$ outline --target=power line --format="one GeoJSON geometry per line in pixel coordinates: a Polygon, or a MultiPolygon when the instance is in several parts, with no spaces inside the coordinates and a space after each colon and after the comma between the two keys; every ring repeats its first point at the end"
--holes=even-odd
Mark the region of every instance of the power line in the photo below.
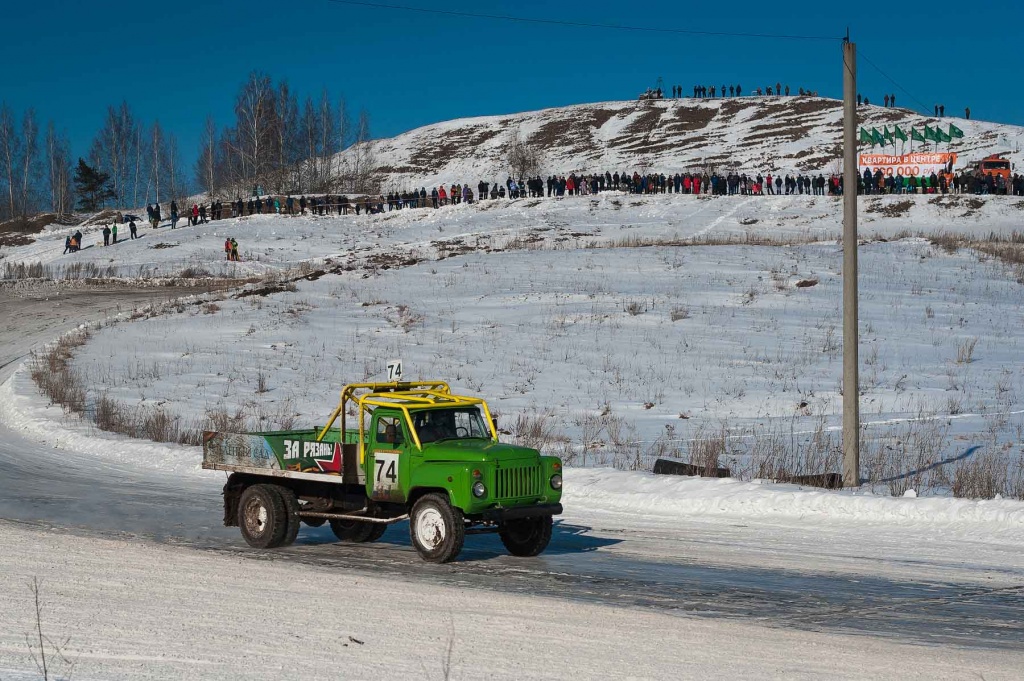
{"type": "Polygon", "coordinates": [[[596,23],[490,14],[461,11],[426,8],[351,0],[327,0],[336,4],[431,14],[438,15],[485,19],[569,27],[591,28],[658,33],[727,37],[774,39],[778,40],[841,41],[842,37],[775,34],[765,33],[743,33],[716,31],[707,31],[673,28],[633,26],[628,25],[596,23]]]}
{"type": "Polygon", "coordinates": [[[930,107],[917,98],[891,77],[873,62],[864,54],[860,52],[859,57],[872,67],[910,98],[912,100],[918,103],[925,114],[930,111],[930,107]]]}

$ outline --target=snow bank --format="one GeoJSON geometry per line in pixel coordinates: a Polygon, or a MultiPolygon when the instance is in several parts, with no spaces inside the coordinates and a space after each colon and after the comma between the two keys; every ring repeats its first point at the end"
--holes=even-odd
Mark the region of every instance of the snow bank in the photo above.
{"type": "Polygon", "coordinates": [[[140,472],[147,471],[176,476],[209,477],[217,474],[201,469],[201,448],[144,441],[102,431],[75,417],[65,415],[60,407],[48,404],[32,381],[27,365],[23,365],[6,381],[0,385],[0,424],[31,439],[65,451],[84,460],[93,458],[101,462],[122,465],[140,472]]]}
{"type": "Polygon", "coordinates": [[[565,488],[563,503],[567,508],[604,511],[653,518],[691,518],[695,516],[712,516],[748,519],[795,518],[815,523],[826,521],[887,524],[919,524],[945,528],[975,529],[986,534],[1005,532],[1020,533],[1024,528],[1024,502],[1008,500],[968,500],[945,498],[882,497],[859,491],[826,491],[760,481],[744,482],[728,478],[717,479],[677,476],[659,476],[642,472],[627,472],[604,468],[576,469],[565,470],[565,488]]]}

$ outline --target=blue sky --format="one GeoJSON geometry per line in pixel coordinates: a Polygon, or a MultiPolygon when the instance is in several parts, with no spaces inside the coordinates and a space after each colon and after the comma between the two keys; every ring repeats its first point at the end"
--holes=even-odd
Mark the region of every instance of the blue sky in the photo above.
{"type": "MultiPolygon", "coordinates": [[[[206,116],[212,114],[221,126],[231,121],[234,95],[249,72],[255,69],[288,81],[301,97],[328,89],[347,98],[351,108],[369,110],[374,136],[389,136],[428,123],[466,116],[505,113],[576,103],[632,98],[659,79],[691,91],[694,84],[742,83],[746,92],[775,81],[841,97],[841,59],[839,42],[713,37],[538,25],[350,6],[325,0],[294,0],[290,3],[222,0],[138,3],[121,0],[75,3],[40,0],[18,5],[17,29],[6,31],[0,46],[0,97],[19,113],[30,106],[68,132],[76,153],[84,156],[108,106],[126,100],[147,124],[156,119],[179,139],[184,162],[191,165],[206,116]]],[[[539,0],[429,3],[422,0],[392,0],[393,4],[560,20],[716,31],[842,36],[848,25],[860,52],[910,92],[910,97],[861,59],[858,89],[880,104],[884,93],[896,92],[898,104],[922,108],[944,103],[948,116],[971,106],[972,117],[1024,125],[1024,91],[1017,76],[1024,3],[1002,3],[997,24],[989,11],[966,10],[962,1],[932,0],[894,19],[860,1],[847,10],[840,3],[731,0],[710,3],[651,0],[641,3],[604,0],[556,4],[539,0]]]]}

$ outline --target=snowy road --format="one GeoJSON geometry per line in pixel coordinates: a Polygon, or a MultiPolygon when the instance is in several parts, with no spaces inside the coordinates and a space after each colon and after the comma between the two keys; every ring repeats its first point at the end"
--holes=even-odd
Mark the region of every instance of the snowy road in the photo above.
{"type": "MultiPolygon", "coordinates": [[[[320,574],[383,576],[414,584],[516,595],[551,597],[689,617],[739,620],[778,629],[865,635],[904,643],[942,644],[1019,653],[1024,649],[1024,566],[1016,549],[949,537],[926,541],[902,529],[807,525],[752,518],[750,522],[694,518],[659,524],[581,504],[568,504],[549,549],[540,559],[517,559],[505,555],[496,537],[471,537],[460,562],[442,567],[422,563],[410,545],[405,524],[390,528],[379,544],[359,546],[335,544],[329,529],[304,529],[296,546],[275,552],[258,552],[245,548],[236,530],[220,527],[219,476],[180,479],[105,462],[36,442],[6,430],[0,432],[0,518],[30,529],[61,527],[83,537],[109,538],[142,537],[179,550],[195,550],[231,558],[311,567],[320,574]]],[[[87,289],[64,294],[60,307],[42,295],[0,297],[3,330],[0,334],[0,383],[8,378],[19,360],[32,348],[80,322],[101,317],[117,308],[166,298],[171,293],[161,290],[102,292],[87,289]]]]}

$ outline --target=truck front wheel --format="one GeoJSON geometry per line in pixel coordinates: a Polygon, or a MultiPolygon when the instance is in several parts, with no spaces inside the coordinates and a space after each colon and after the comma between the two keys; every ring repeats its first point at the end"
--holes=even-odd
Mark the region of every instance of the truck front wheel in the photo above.
{"type": "Polygon", "coordinates": [[[462,550],[465,536],[465,522],[461,510],[452,506],[443,494],[432,493],[424,496],[417,500],[413,507],[410,520],[410,533],[413,544],[422,558],[427,562],[444,563],[454,560],[462,550]]]}
{"type": "Polygon", "coordinates": [[[280,494],[270,485],[257,484],[246,488],[241,495],[238,507],[238,523],[244,540],[253,548],[273,548],[281,545],[288,531],[289,520],[284,500],[280,494]]]}
{"type": "Polygon", "coordinates": [[[502,524],[499,529],[499,537],[506,548],[512,555],[526,557],[534,557],[543,552],[549,544],[552,534],[552,516],[541,516],[539,517],[507,521],[502,524]]]}

